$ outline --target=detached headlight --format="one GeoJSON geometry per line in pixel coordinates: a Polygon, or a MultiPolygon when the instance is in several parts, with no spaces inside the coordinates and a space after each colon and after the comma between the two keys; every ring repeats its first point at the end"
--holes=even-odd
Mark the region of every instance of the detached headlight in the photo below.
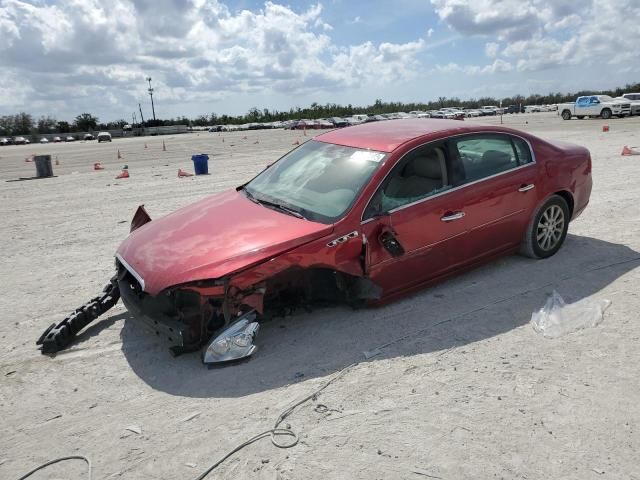
{"type": "Polygon", "coordinates": [[[241,359],[249,356],[255,352],[257,348],[253,343],[255,337],[259,329],[259,324],[255,321],[256,315],[254,310],[240,317],[225,330],[208,344],[203,354],[203,363],[208,364],[231,361],[241,359]]]}

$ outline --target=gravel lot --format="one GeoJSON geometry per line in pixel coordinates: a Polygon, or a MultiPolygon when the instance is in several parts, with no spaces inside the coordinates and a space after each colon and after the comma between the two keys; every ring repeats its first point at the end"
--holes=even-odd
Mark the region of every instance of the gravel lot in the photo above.
{"type": "MultiPolygon", "coordinates": [[[[121,303],[81,334],[73,347],[53,358],[41,355],[33,344],[45,328],[97,294],[113,272],[113,251],[128,233],[130,218],[140,203],[156,218],[208,195],[244,182],[304,138],[300,132],[266,131],[119,139],[112,142],[12,146],[0,148],[0,204],[2,259],[0,266],[3,351],[0,355],[0,478],[13,479],[50,458],[76,454],[92,458],[95,479],[191,479],[239,443],[272,426],[281,411],[318,388],[344,366],[359,362],[315,399],[299,408],[286,422],[300,435],[300,444],[289,450],[276,449],[266,438],[235,455],[212,474],[211,478],[303,479],[489,479],[640,479],[640,348],[640,267],[640,157],[620,157],[623,145],[640,145],[640,118],[562,121],[553,113],[506,115],[503,123],[545,137],[583,144],[592,151],[594,188],[588,210],[571,225],[565,247],[555,256],[543,262],[510,256],[383,308],[356,311],[333,307],[266,323],[258,337],[259,350],[250,361],[233,367],[206,370],[196,353],[173,358],[166,347],[130,318],[121,303]],[[613,301],[601,325],[553,340],[535,334],[528,321],[554,288],[569,302],[588,297],[613,301]],[[36,174],[34,165],[23,160],[32,153],[57,156],[56,178],[17,182],[4,181],[36,174]],[[209,152],[211,175],[178,179],[177,168],[193,171],[191,154],[209,152]],[[362,354],[398,337],[406,337],[367,361],[362,354]],[[132,178],[113,179],[126,162],[132,178]],[[106,170],[93,172],[93,162],[102,162],[106,170]]],[[[83,464],[71,462],[52,467],[32,478],[84,479],[83,464]]],[[[471,120],[499,124],[499,118],[471,120]]]]}

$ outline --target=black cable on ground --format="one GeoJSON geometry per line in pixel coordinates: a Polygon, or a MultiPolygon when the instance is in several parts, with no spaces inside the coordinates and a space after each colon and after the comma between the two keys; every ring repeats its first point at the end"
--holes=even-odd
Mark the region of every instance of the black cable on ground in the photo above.
{"type": "Polygon", "coordinates": [[[276,421],[273,428],[260,433],[250,438],[236,447],[211,466],[194,480],[202,480],[210,473],[230,457],[247,446],[265,437],[270,436],[272,444],[278,448],[285,449],[295,446],[299,440],[298,435],[293,431],[289,429],[278,428],[280,424],[300,406],[308,401],[317,397],[324,389],[344,375],[347,371],[359,363],[355,362],[340,370],[339,372],[312,393],[297,402],[293,405],[282,412],[276,421]],[[288,436],[294,439],[288,443],[280,443],[275,439],[279,436],[288,436]]]}
{"type": "Polygon", "coordinates": [[[89,480],[92,480],[92,468],[91,461],[86,457],[78,455],[79,456],[71,456],[63,457],[56,459],[52,460],[37,467],[32,470],[18,479],[19,480],[23,480],[29,477],[35,473],[49,466],[63,461],[72,460],[83,460],[87,464],[88,468],[88,476],[89,480]]]}

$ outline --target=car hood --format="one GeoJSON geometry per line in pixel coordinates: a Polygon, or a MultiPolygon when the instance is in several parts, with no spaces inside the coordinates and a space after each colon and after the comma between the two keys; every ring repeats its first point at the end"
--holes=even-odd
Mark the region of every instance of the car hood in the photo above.
{"type": "Polygon", "coordinates": [[[117,255],[129,270],[143,280],[145,292],[154,295],[171,286],[199,280],[219,278],[269,259],[286,251],[328,234],[333,230],[333,226],[309,221],[288,215],[252,202],[243,193],[233,190],[208,197],[162,218],[147,223],[130,234],[118,248],[117,255]]]}

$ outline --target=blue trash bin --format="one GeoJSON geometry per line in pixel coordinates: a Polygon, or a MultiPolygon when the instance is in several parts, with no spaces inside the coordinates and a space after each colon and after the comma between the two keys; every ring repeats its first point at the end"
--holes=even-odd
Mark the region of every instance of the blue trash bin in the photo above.
{"type": "Polygon", "coordinates": [[[195,175],[204,175],[208,174],[208,160],[209,158],[207,154],[192,155],[192,160],[194,164],[195,175]]]}

